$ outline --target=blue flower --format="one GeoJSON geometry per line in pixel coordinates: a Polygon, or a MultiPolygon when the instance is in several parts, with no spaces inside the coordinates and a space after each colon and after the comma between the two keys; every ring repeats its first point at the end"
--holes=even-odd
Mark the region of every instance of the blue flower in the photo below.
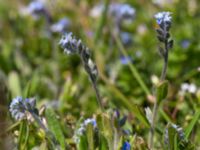
{"type": "Polygon", "coordinates": [[[120,35],[122,43],[126,46],[132,45],[131,44],[132,42],[132,38],[130,33],[126,32],[121,32],[120,35]]]}
{"type": "Polygon", "coordinates": [[[121,56],[120,59],[120,60],[123,65],[125,65],[132,61],[132,58],[130,56],[126,57],[125,56],[121,56]]]}
{"type": "Polygon", "coordinates": [[[190,45],[190,41],[186,39],[182,41],[181,40],[181,44],[182,48],[187,49],[190,45]]]}
{"type": "Polygon", "coordinates": [[[64,50],[65,53],[69,54],[73,54],[78,53],[79,48],[82,44],[81,40],[77,40],[76,38],[72,36],[72,33],[68,33],[64,35],[61,39],[59,43],[64,50]]]}
{"type": "Polygon", "coordinates": [[[93,126],[93,129],[96,129],[97,128],[97,124],[95,119],[91,118],[89,118],[85,120],[75,132],[74,137],[73,138],[76,143],[79,143],[80,141],[80,137],[83,136],[86,131],[87,126],[90,124],[94,125],[93,126]]]}
{"type": "Polygon", "coordinates": [[[70,26],[71,23],[69,19],[65,18],[60,19],[57,23],[56,23],[51,26],[52,33],[53,32],[58,32],[59,33],[66,32],[66,30],[68,30],[70,26]]]}
{"type": "Polygon", "coordinates": [[[129,142],[125,141],[127,142],[124,142],[121,150],[131,150],[131,146],[129,142]]]}
{"type": "Polygon", "coordinates": [[[40,13],[45,12],[45,8],[44,4],[39,1],[32,1],[29,5],[28,7],[29,11],[33,14],[39,14],[40,13]]]}
{"type": "Polygon", "coordinates": [[[12,117],[16,119],[14,120],[20,120],[24,118],[25,117],[25,113],[26,109],[24,104],[23,101],[22,97],[17,97],[13,99],[10,105],[9,111],[10,111],[12,117]]]}
{"type": "Polygon", "coordinates": [[[36,109],[35,108],[36,103],[35,99],[31,98],[26,98],[24,101],[22,97],[17,97],[13,99],[10,105],[9,110],[11,114],[12,117],[16,120],[21,120],[25,118],[26,116],[26,112],[32,110],[36,109]]]}
{"type": "Polygon", "coordinates": [[[109,8],[109,12],[111,16],[114,16],[117,21],[118,22],[122,20],[133,20],[135,16],[135,10],[134,8],[127,4],[126,4],[115,3],[111,4],[109,8]]]}
{"type": "Polygon", "coordinates": [[[155,14],[154,18],[155,17],[158,24],[161,25],[162,22],[167,22],[171,23],[171,17],[172,19],[171,15],[171,12],[160,12],[156,14],[155,14]]]}

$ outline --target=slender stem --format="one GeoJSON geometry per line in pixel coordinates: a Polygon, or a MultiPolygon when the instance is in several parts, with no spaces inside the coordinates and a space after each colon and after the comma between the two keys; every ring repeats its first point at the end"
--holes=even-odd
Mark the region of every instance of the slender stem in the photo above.
{"type": "Polygon", "coordinates": [[[88,68],[88,65],[85,61],[83,57],[83,51],[81,52],[80,53],[81,60],[84,66],[85,70],[87,73],[89,77],[92,84],[93,89],[94,89],[97,101],[98,104],[101,110],[101,111],[105,111],[104,110],[103,106],[101,102],[101,98],[99,93],[99,89],[98,91],[96,80],[97,80],[95,76],[94,78],[94,74],[93,76],[91,72],[88,68]]]}
{"type": "Polygon", "coordinates": [[[93,88],[95,91],[96,96],[98,104],[100,107],[101,111],[105,111],[104,110],[103,106],[101,102],[102,102],[101,99],[98,88],[97,89],[97,85],[95,81],[92,81],[92,84],[93,88]]]}
{"type": "Polygon", "coordinates": [[[149,146],[151,150],[154,146],[153,137],[154,137],[155,129],[156,116],[158,108],[157,102],[155,102],[154,105],[153,111],[152,122],[150,132],[150,143],[149,146]]]}
{"type": "Polygon", "coordinates": [[[163,45],[165,45],[165,49],[164,62],[164,66],[162,70],[162,73],[160,79],[162,82],[166,77],[167,70],[168,62],[168,53],[167,40],[165,40],[165,44],[163,45]]]}
{"type": "MultiPolygon", "coordinates": [[[[150,141],[149,145],[151,150],[154,146],[153,144],[154,144],[153,140],[154,136],[155,128],[156,119],[158,110],[158,108],[157,99],[154,104],[153,112],[152,121],[150,135],[150,141]]],[[[165,80],[167,71],[168,61],[168,53],[167,38],[164,43],[164,49],[165,47],[164,56],[163,60],[164,58],[164,63],[161,75],[160,80],[161,81],[165,80]]],[[[156,97],[155,94],[156,94],[154,91],[154,97],[156,97]]]]}

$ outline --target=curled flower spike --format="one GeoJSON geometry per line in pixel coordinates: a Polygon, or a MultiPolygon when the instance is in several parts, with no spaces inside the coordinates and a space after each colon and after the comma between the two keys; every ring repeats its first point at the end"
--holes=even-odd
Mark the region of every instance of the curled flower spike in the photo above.
{"type": "Polygon", "coordinates": [[[92,61],[90,52],[88,48],[81,43],[83,42],[79,39],[75,39],[77,38],[73,37],[72,33],[67,33],[69,34],[65,34],[61,39],[59,43],[64,50],[65,53],[70,54],[78,54],[80,57],[83,63],[84,67],[86,71],[89,75],[91,80],[94,82],[96,80],[97,76],[98,73],[97,68],[93,61],[92,61]]]}
{"type": "Polygon", "coordinates": [[[36,103],[35,99],[31,98],[33,99],[30,98],[29,100],[28,98],[24,100],[23,99],[22,97],[17,97],[13,99],[10,105],[9,111],[10,111],[12,117],[16,120],[21,120],[25,118],[26,116],[26,112],[29,111],[34,110],[35,108],[36,103]]]}
{"type": "Polygon", "coordinates": [[[160,43],[159,50],[159,54],[163,57],[164,61],[164,66],[161,77],[161,80],[165,79],[167,67],[168,59],[168,55],[169,49],[172,49],[173,45],[173,41],[174,40],[170,39],[170,35],[169,31],[171,26],[171,13],[169,12],[160,12],[155,15],[155,17],[157,22],[159,26],[160,27],[156,29],[157,33],[157,37],[161,44],[160,43]]]}
{"type": "Polygon", "coordinates": [[[97,101],[102,111],[103,109],[103,107],[101,103],[101,99],[99,93],[96,82],[97,82],[98,72],[96,65],[93,61],[92,62],[91,55],[89,49],[89,48],[82,44],[81,40],[74,37],[73,37],[72,33],[67,33],[69,34],[65,34],[61,39],[59,43],[64,50],[65,53],[70,54],[78,54],[81,59],[83,65],[85,70],[86,71],[88,75],[90,80],[92,83],[93,88],[94,88],[97,99],[97,101]]]}

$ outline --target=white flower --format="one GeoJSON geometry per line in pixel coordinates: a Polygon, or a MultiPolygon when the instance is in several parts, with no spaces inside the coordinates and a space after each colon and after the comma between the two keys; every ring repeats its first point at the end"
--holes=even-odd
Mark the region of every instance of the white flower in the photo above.
{"type": "Polygon", "coordinates": [[[181,93],[184,94],[186,92],[192,93],[192,94],[196,93],[197,89],[197,86],[195,84],[191,83],[192,84],[184,83],[181,85],[181,93]]]}
{"type": "Polygon", "coordinates": [[[156,17],[157,22],[159,25],[163,22],[171,22],[171,17],[172,19],[171,14],[171,12],[160,12],[154,15],[155,19],[156,17]]]}
{"type": "Polygon", "coordinates": [[[194,93],[198,90],[197,89],[196,85],[192,83],[192,85],[191,83],[188,89],[188,92],[191,93],[195,94],[194,93]]]}

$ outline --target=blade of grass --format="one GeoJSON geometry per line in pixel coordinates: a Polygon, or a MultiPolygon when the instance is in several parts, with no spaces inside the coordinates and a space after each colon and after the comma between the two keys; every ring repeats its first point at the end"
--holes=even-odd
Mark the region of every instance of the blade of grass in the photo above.
{"type": "Polygon", "coordinates": [[[65,145],[65,138],[62,131],[61,127],[57,119],[56,120],[56,115],[53,110],[49,108],[49,109],[46,110],[45,114],[49,128],[50,128],[50,132],[51,130],[52,132],[55,136],[55,137],[60,144],[61,148],[62,149],[64,150],[66,146],[65,145]]]}
{"type": "Polygon", "coordinates": [[[106,23],[107,13],[109,5],[109,0],[105,0],[104,4],[105,2],[105,6],[101,17],[98,25],[97,31],[94,38],[94,42],[97,43],[97,42],[99,39],[99,38],[101,35],[103,27],[106,23]]]}
{"type": "MultiPolygon", "coordinates": [[[[128,65],[132,73],[132,74],[145,93],[147,96],[150,95],[150,92],[148,88],[142,79],[141,76],[138,71],[136,67],[129,61],[128,60],[128,65]]],[[[118,35],[113,33],[113,36],[115,40],[117,45],[119,48],[119,49],[125,57],[128,57],[128,55],[121,41],[122,40],[120,40],[118,35]]]]}
{"type": "Polygon", "coordinates": [[[197,109],[197,110],[192,120],[189,124],[187,128],[185,130],[185,138],[188,139],[196,123],[197,123],[200,116],[200,109],[197,109]]]}
{"type": "Polygon", "coordinates": [[[118,89],[112,84],[110,82],[101,72],[100,75],[101,79],[110,87],[108,89],[114,93],[115,93],[116,96],[120,99],[124,106],[128,108],[131,112],[133,112],[136,117],[147,127],[149,127],[150,126],[148,121],[145,116],[139,108],[140,107],[138,107],[125,97],[119,90],[120,89],[118,89]]]}

